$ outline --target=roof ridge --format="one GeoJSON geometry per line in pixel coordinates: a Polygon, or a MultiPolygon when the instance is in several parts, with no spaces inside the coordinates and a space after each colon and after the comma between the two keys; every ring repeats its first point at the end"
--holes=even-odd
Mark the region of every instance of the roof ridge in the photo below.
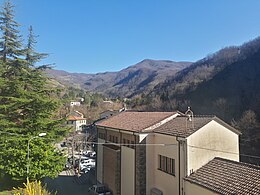
{"type": "Polygon", "coordinates": [[[215,159],[220,160],[236,164],[247,166],[253,168],[259,169],[260,171],[260,166],[253,164],[248,163],[239,161],[236,161],[229,159],[218,157],[214,157],[216,158],[212,159],[213,161],[215,159]]]}
{"type": "Polygon", "coordinates": [[[157,128],[171,120],[179,116],[179,113],[175,112],[177,113],[174,113],[171,115],[152,125],[148,127],[146,127],[146,128],[141,131],[144,132],[142,131],[146,132],[145,131],[153,130],[157,128]]]}
{"type": "MultiPolygon", "coordinates": [[[[193,115],[193,117],[207,118],[214,118],[218,116],[214,115],[193,115]]],[[[177,117],[189,117],[185,115],[184,115],[180,115],[177,117]]]]}

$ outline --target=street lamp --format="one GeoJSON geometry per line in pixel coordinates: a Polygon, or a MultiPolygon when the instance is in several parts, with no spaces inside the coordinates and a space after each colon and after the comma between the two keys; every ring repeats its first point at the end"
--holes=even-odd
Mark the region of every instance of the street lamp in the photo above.
{"type": "Polygon", "coordinates": [[[45,133],[41,133],[37,136],[31,137],[32,138],[28,139],[28,142],[27,153],[28,151],[27,156],[27,177],[29,177],[29,169],[30,163],[29,159],[30,151],[30,141],[33,139],[45,136],[47,134],[45,133]]]}

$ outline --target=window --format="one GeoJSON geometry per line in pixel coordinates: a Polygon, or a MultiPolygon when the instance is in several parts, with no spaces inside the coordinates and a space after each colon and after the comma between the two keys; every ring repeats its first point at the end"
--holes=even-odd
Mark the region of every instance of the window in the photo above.
{"type": "Polygon", "coordinates": [[[99,138],[101,139],[105,139],[105,133],[99,133],[99,138]]]}
{"type": "Polygon", "coordinates": [[[131,146],[130,147],[134,149],[134,145],[135,147],[134,141],[131,141],[131,146]]]}
{"type": "Polygon", "coordinates": [[[174,175],[175,175],[175,159],[170,158],[165,156],[159,155],[159,167],[158,169],[169,174],[174,175]]]}

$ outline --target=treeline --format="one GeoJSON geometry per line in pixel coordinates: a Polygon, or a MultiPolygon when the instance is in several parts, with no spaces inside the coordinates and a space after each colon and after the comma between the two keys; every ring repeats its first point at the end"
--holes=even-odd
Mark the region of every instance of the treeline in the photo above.
{"type": "Polygon", "coordinates": [[[198,85],[211,79],[218,73],[228,66],[232,64],[246,59],[255,54],[260,48],[260,37],[257,38],[240,46],[236,46],[228,47],[224,48],[217,52],[209,55],[201,60],[194,63],[190,66],[183,70],[179,72],[175,76],[163,83],[155,87],[151,94],[153,96],[159,93],[161,100],[170,99],[179,95],[184,94],[195,89],[198,85]]]}
{"type": "Polygon", "coordinates": [[[95,107],[97,106],[106,99],[103,94],[97,93],[89,92],[85,90],[81,89],[74,88],[72,87],[68,87],[67,89],[63,89],[63,91],[62,95],[60,95],[62,99],[63,99],[65,103],[69,103],[71,101],[77,101],[75,100],[81,101],[81,104],[84,105],[91,107],[95,107]]]}

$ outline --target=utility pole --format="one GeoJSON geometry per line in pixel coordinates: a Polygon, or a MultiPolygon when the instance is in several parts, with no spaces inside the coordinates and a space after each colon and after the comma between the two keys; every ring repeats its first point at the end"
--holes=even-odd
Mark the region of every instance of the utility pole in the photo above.
{"type": "Polygon", "coordinates": [[[74,136],[73,134],[72,141],[72,162],[73,168],[75,164],[74,151],[74,136]]]}

